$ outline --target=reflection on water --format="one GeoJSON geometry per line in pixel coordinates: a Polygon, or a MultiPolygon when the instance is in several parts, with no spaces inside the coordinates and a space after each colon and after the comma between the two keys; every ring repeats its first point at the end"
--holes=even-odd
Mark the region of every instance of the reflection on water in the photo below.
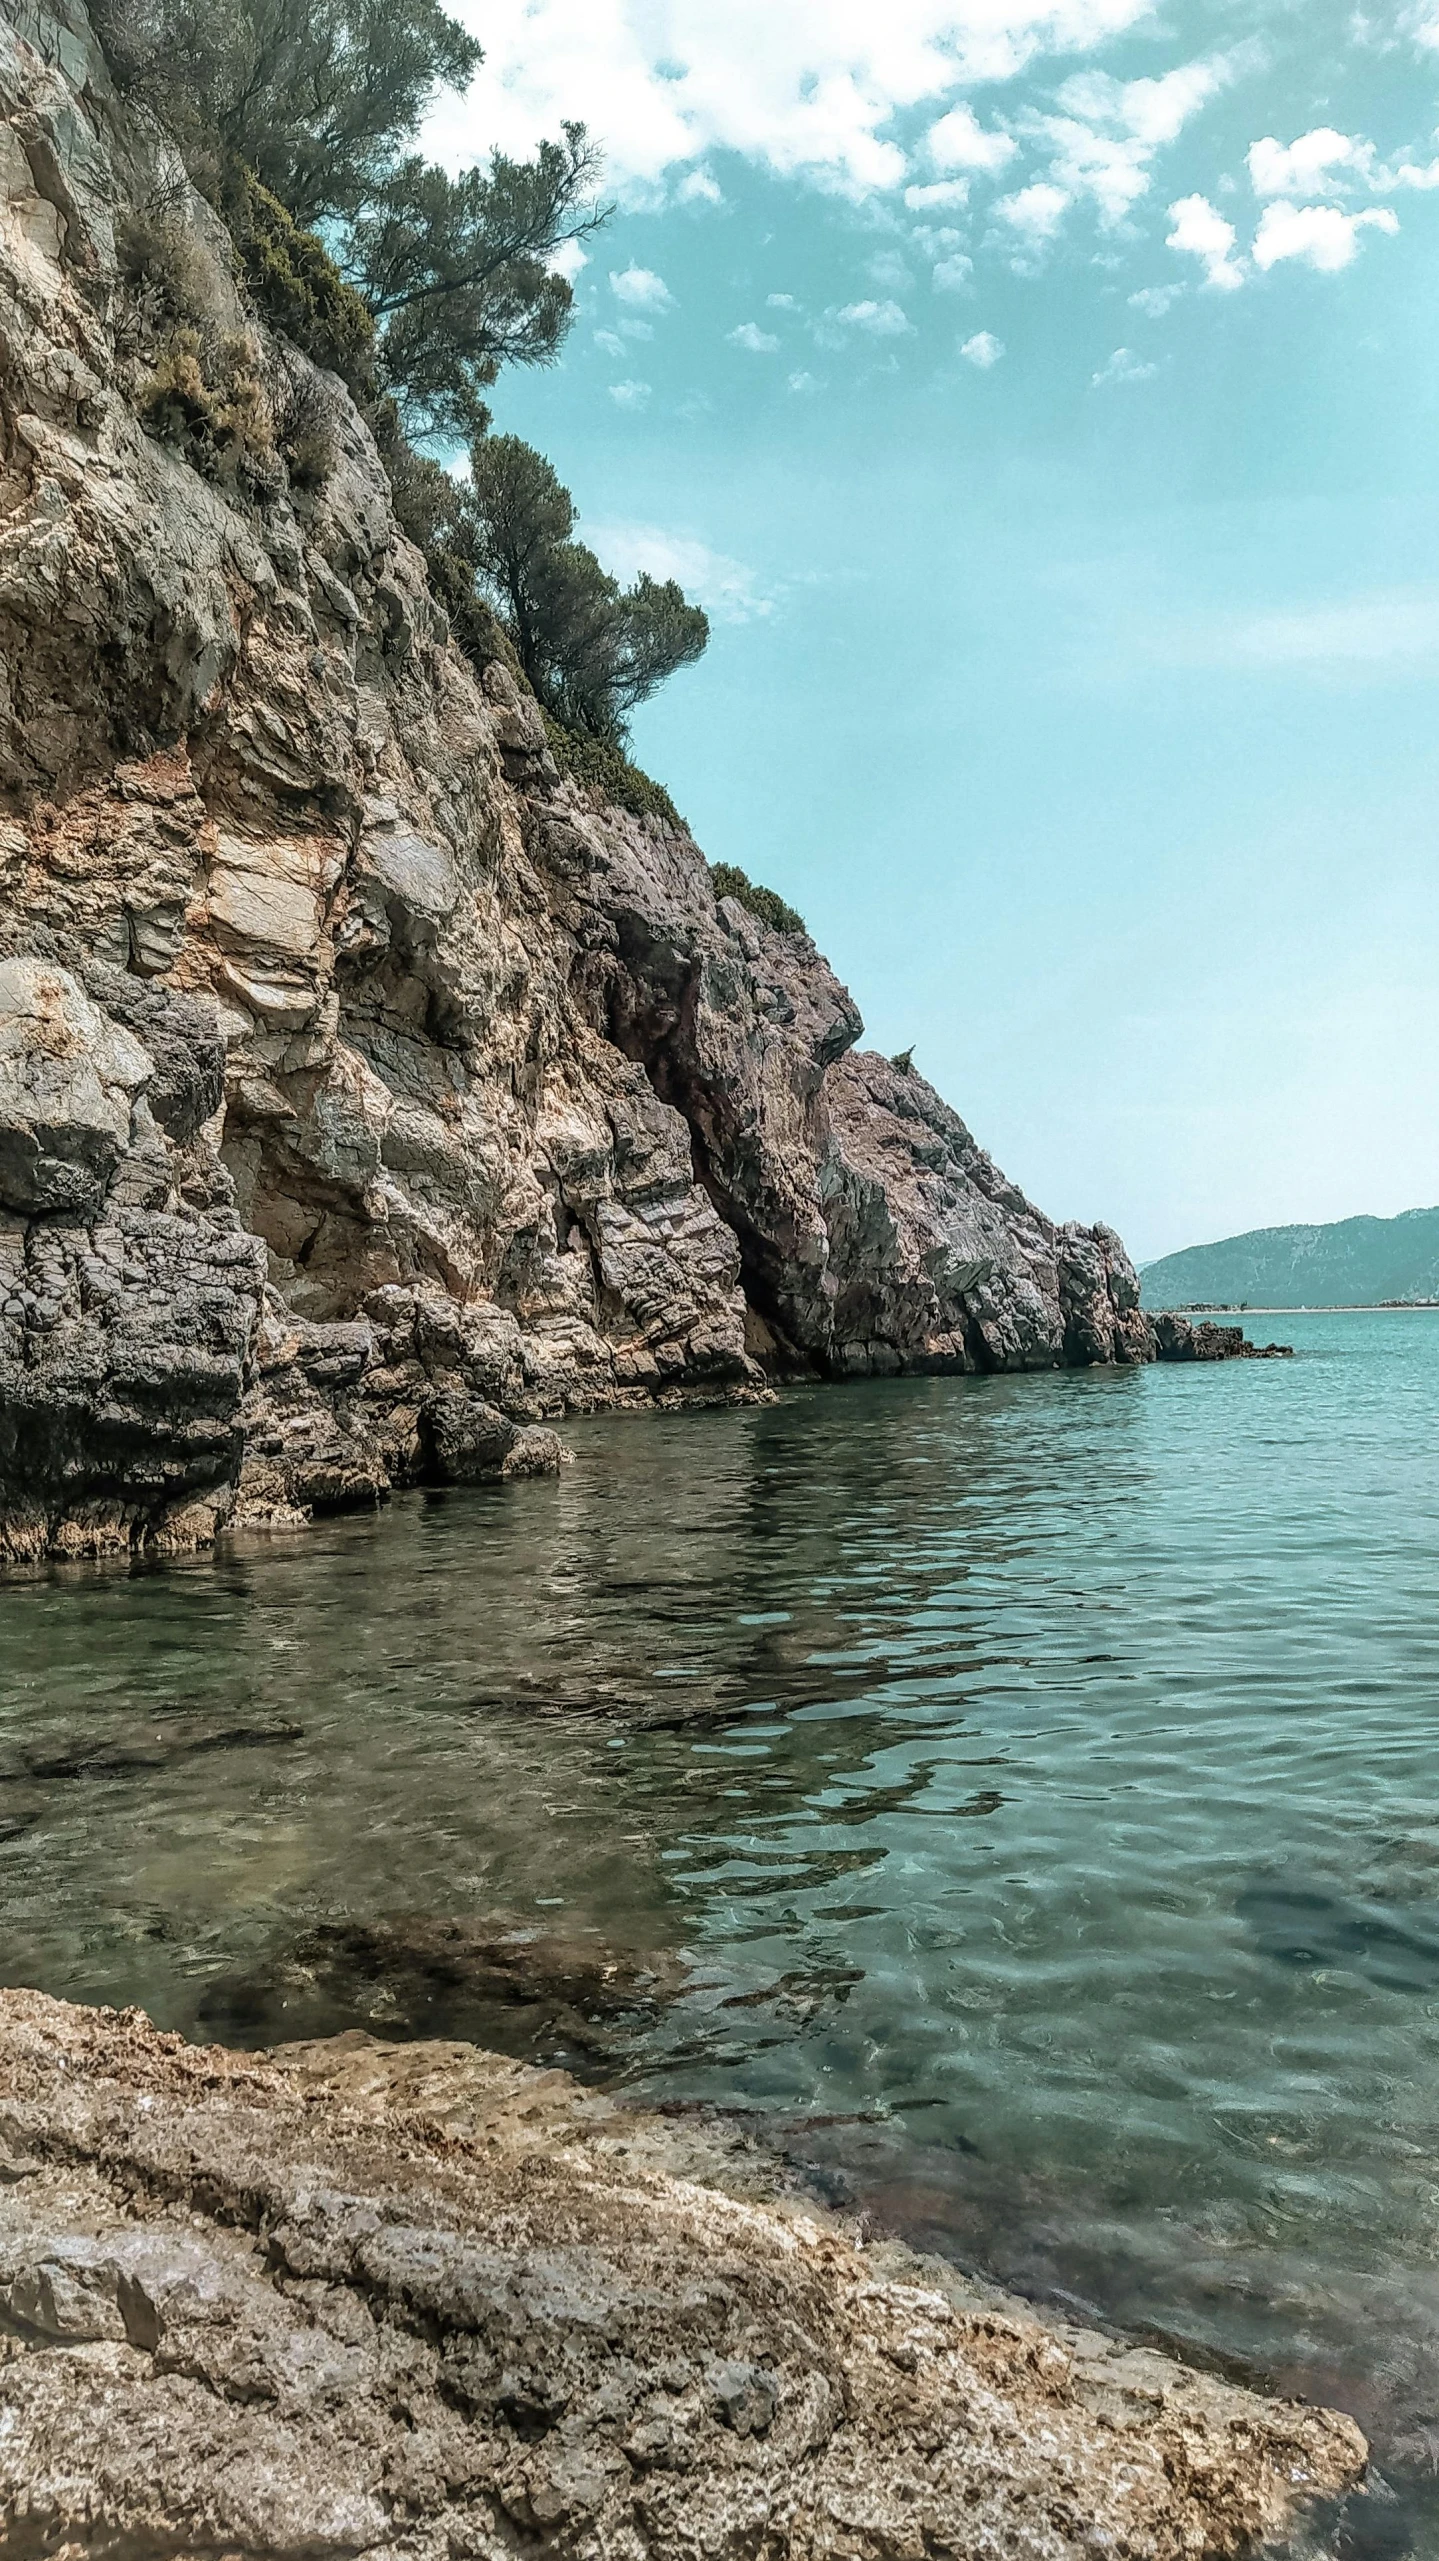
{"type": "MultiPolygon", "coordinates": [[[[764,2110],[847,2191],[924,2242],[1352,2407],[1406,2477],[1439,2462],[1439,1806],[1434,1787],[1439,1620],[1439,1318],[1294,1318],[1294,1364],[1019,1380],[874,1383],[737,1414],[593,1421],[574,1430],[580,1463],[557,1483],[403,1501],[387,1517],[135,1575],[69,1570],[0,1586],[0,1974],[79,1998],[142,2002],[166,2025],[254,2039],[365,2017],[395,2033],[454,2029],[598,2068],[636,2088],[764,2110]]],[[[1425,2552],[1439,2542],[1410,2483],[1401,2515],[1425,2552]]]]}

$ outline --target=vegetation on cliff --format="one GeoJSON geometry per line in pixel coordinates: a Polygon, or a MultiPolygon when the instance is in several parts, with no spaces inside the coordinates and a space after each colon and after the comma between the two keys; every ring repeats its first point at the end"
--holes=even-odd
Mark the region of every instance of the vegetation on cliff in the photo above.
{"type": "Polygon", "coordinates": [[[472,436],[488,422],[483,395],[505,363],[552,360],[571,318],[573,293],[555,258],[607,218],[595,197],[600,162],[581,125],[570,125],[525,163],[500,154],[454,178],[410,147],[437,89],[464,84],[481,60],[480,46],[433,0],[394,10],[377,0],[97,0],[99,29],[117,78],[169,127],[193,179],[230,225],[247,279],[267,317],[305,344],[310,295],[331,326],[335,297],[316,272],[316,250],[327,256],[368,315],[367,383],[395,402],[411,435],[472,436]]]}
{"type": "Polygon", "coordinates": [[[774,931],[787,934],[797,934],[806,932],[803,917],[775,892],[752,882],[740,866],[722,862],[709,866],[716,899],[732,898],[774,931]]]}
{"type": "Polygon", "coordinates": [[[549,746],[561,770],[584,789],[641,817],[652,816],[673,827],[685,827],[685,822],[668,791],[634,763],[622,748],[606,739],[569,729],[547,712],[542,713],[549,746]]]}
{"type": "MultiPolygon", "coordinates": [[[[437,92],[465,85],[482,59],[480,46],[437,0],[391,9],[381,0],[95,0],[95,20],[118,82],[165,125],[233,242],[237,275],[259,316],[347,386],[375,428],[404,530],[419,544],[458,643],[480,668],[502,655],[541,703],[557,762],[579,782],[640,814],[679,823],[672,800],[627,757],[628,722],[635,708],[707,647],[709,621],[677,583],[643,574],[625,588],[575,534],[575,503],[548,461],[517,437],[492,434],[485,396],[503,365],[552,362],[574,315],[563,253],[609,219],[597,193],[601,161],[582,124],[571,123],[523,162],[498,153],[454,178],[413,148],[437,92]],[[457,477],[425,448],[469,447],[469,477],[457,477]]],[[[324,477],[327,423],[313,399],[305,416],[267,420],[243,343],[219,333],[182,226],[163,204],[134,220],[127,247],[132,284],[156,294],[168,315],[144,406],[148,422],[206,472],[263,488],[277,456],[300,483],[324,477]]],[[[783,932],[801,929],[786,903],[727,866],[721,889],[783,932]]]]}
{"type": "Polygon", "coordinates": [[[541,703],[569,728],[614,743],[624,735],[628,715],[670,675],[697,660],[708,643],[709,624],[702,610],[688,602],[678,584],[642,574],[627,591],[605,572],[594,553],[574,538],[575,505],[550,465],[517,437],[492,435],[477,442],[472,451],[470,483],[459,502],[478,574],[499,597],[525,674],[541,703]]]}

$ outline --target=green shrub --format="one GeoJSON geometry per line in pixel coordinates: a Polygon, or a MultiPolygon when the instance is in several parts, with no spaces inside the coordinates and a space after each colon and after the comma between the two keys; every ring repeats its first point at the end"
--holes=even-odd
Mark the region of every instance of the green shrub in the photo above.
{"type": "Polygon", "coordinates": [[[293,219],[279,200],[246,168],[237,164],[228,168],[215,190],[215,207],[228,227],[246,284],[261,317],[324,369],[336,373],[358,397],[365,398],[373,388],[374,323],[361,295],[346,283],[320,240],[293,219]]]}
{"type": "Polygon", "coordinates": [[[231,460],[242,469],[261,470],[275,462],[274,420],[260,369],[259,349],[247,331],[221,337],[215,359],[215,400],[210,431],[222,463],[231,460]]]}
{"type": "Polygon", "coordinates": [[[716,899],[733,898],[772,930],[784,934],[804,934],[807,929],[801,916],[771,889],[752,883],[739,866],[723,862],[710,864],[711,879],[716,899]]]}
{"type": "Polygon", "coordinates": [[[162,441],[180,445],[207,432],[212,411],[212,397],[205,378],[202,337],[197,329],[187,326],[175,328],[162,350],[143,397],[140,411],[146,427],[162,441]]]}
{"type": "Polygon", "coordinates": [[[274,438],[286,462],[292,487],[311,490],[321,488],[332,474],[338,455],[339,441],[334,399],[321,378],[309,372],[287,378],[275,406],[274,438]]]}
{"type": "Polygon", "coordinates": [[[572,732],[541,707],[549,745],[561,770],[584,788],[642,817],[656,817],[669,826],[683,831],[686,825],[667,791],[639,769],[613,744],[590,735],[572,732]]]}
{"type": "Polygon", "coordinates": [[[176,326],[163,346],[140,404],[142,420],[153,435],[177,448],[205,478],[249,481],[252,486],[273,489],[278,479],[272,414],[259,370],[257,347],[248,333],[221,334],[187,325],[176,326]]]}
{"type": "Polygon", "coordinates": [[[454,476],[432,457],[416,450],[406,437],[394,400],[382,397],[371,414],[370,422],[389,481],[396,518],[403,533],[426,555],[445,549],[458,555],[464,547],[460,491],[454,476]]]}
{"type": "Polygon", "coordinates": [[[479,674],[495,660],[502,662],[523,686],[525,682],[512,642],[495,612],[476,591],[468,561],[439,544],[425,549],[426,571],[431,590],[448,615],[453,638],[479,674]]]}
{"type": "Polygon", "coordinates": [[[223,288],[211,251],[173,207],[151,206],[136,208],[121,215],[115,227],[118,270],[131,295],[156,316],[163,314],[181,322],[200,323],[213,318],[223,288]]]}

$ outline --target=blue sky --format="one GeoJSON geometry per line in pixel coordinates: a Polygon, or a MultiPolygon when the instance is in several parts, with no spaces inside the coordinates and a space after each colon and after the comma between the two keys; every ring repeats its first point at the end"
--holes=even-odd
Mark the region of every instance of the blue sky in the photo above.
{"type": "Polygon", "coordinates": [[[709,655],[638,716],[635,753],[669,785],[704,845],[790,897],[857,996],[876,1046],[908,1047],[1008,1170],[1053,1214],[1110,1217],[1142,1257],[1257,1225],[1439,1201],[1439,865],[1439,0],[1359,12],[1324,0],[1170,0],[581,0],[476,0],[464,9],[489,57],[470,98],[443,109],[431,140],[453,160],[532,141],[579,114],[606,147],[617,216],[576,277],[580,317],[558,368],[501,382],[495,417],[547,451],[577,495],[584,534],[613,568],[677,573],[714,618],[709,655]]]}

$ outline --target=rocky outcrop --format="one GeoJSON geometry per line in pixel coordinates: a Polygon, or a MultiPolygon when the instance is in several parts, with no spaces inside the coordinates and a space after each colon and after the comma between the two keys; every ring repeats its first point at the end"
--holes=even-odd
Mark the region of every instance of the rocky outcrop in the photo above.
{"type": "Polygon", "coordinates": [[[890,2245],[862,2247],[736,2138],[700,2124],[628,2113],[567,2081],[461,2046],[385,2046],[361,2035],[247,2058],[157,2035],[138,2012],[79,2011],[28,1992],[0,1992],[0,2537],[11,2554],[326,2556],[552,2556],[875,2561],[1123,2553],[1138,2561],[1238,2555],[1271,2541],[1363,2475],[1364,2441],[1344,2417],[1262,2399],[1101,2335],[1053,2323],[890,2245]]]}
{"type": "Polygon", "coordinates": [[[1150,1320],[1159,1358],[1182,1362],[1210,1362],[1244,1359],[1292,1358],[1292,1347],[1271,1343],[1263,1346],[1250,1342],[1240,1326],[1217,1326],[1211,1321],[1194,1322],[1170,1312],[1160,1311],[1150,1320]]]}
{"type": "Polygon", "coordinates": [[[282,1524],[410,1482],[521,1474],[560,1464],[552,1420],[592,1405],[758,1396],[776,1371],[990,1370],[1153,1358],[1129,1260],[1110,1230],[1056,1227],[1021,1197],[922,1079],[857,1050],[859,1014],[812,945],[715,896],[708,867],[687,833],[600,803],[558,775],[534,706],[500,660],[478,671],[459,655],[395,517],[375,448],[343,390],[263,330],[236,293],[226,240],[156,132],[117,104],[78,0],[13,0],[0,23],[0,1555],[198,1541],[227,1521],[282,1524]]]}

